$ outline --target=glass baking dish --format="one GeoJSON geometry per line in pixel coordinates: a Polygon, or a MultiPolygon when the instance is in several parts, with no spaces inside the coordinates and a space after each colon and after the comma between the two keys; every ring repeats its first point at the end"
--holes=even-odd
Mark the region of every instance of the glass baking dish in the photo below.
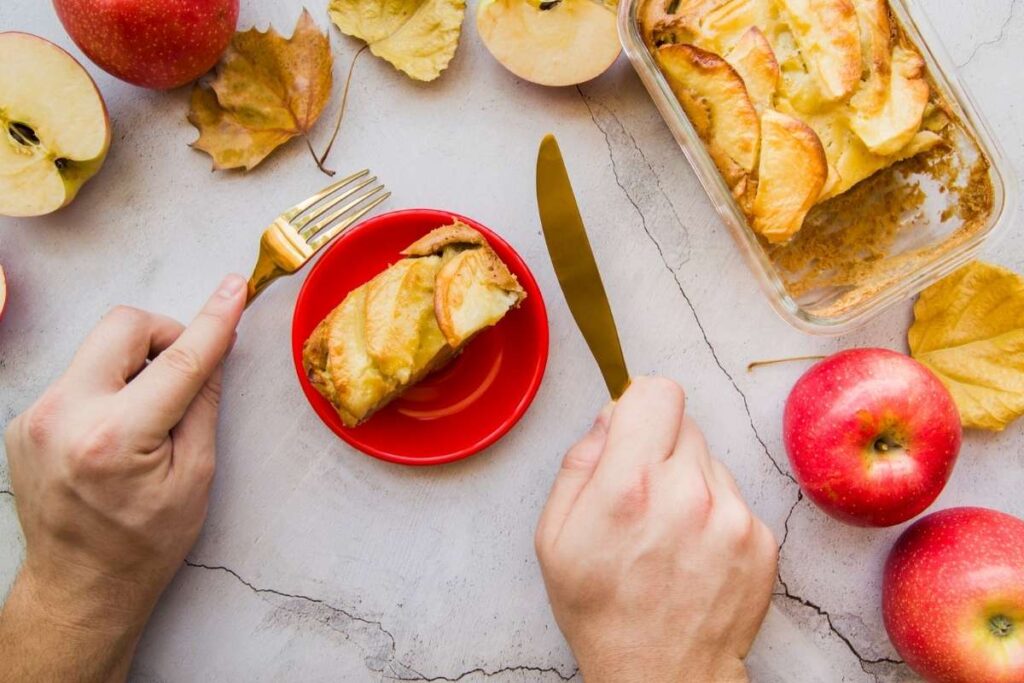
{"type": "Polygon", "coordinates": [[[876,186],[863,188],[864,203],[847,199],[845,216],[831,205],[845,195],[818,206],[828,206],[827,219],[814,220],[816,208],[791,244],[771,246],[755,234],[704,144],[672,92],[643,39],[638,14],[645,0],[621,0],[619,6],[619,33],[627,55],[776,311],[797,329],[816,334],[841,334],[861,325],[888,307],[911,297],[976,256],[984,243],[1013,217],[1016,186],[1001,150],[954,72],[952,63],[924,14],[913,0],[889,0],[891,12],[905,35],[925,59],[930,84],[953,113],[949,145],[960,166],[937,179],[933,169],[926,172],[912,159],[883,171],[850,190],[848,196],[870,182],[876,186]],[[992,190],[986,216],[961,207],[968,201],[949,187],[971,186],[980,171],[987,175],[992,190]],[[878,196],[913,197],[914,201],[882,207],[871,202],[878,196]]]}

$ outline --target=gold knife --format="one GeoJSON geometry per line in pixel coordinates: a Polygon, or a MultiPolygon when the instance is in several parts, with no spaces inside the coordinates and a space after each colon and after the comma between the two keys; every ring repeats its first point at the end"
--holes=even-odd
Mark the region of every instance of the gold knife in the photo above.
{"type": "Polygon", "coordinates": [[[630,381],[616,326],[603,284],[560,150],[554,136],[549,134],[542,141],[538,155],[536,185],[539,211],[544,234],[552,264],[569,308],[600,369],[612,399],[617,400],[625,391],[630,381]]]}

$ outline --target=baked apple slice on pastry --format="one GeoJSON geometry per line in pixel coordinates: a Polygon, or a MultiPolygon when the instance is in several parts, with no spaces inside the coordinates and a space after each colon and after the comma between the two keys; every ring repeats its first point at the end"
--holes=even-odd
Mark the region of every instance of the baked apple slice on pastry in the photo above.
{"type": "Polygon", "coordinates": [[[930,89],[924,77],[924,61],[916,52],[899,46],[893,52],[891,74],[888,91],[881,108],[873,113],[856,110],[850,121],[851,128],[872,153],[883,156],[893,155],[906,146],[920,129],[930,94],[930,89]]]}
{"type": "Polygon", "coordinates": [[[458,221],[427,234],[402,252],[406,257],[351,292],[317,327],[303,346],[303,366],[312,385],[332,403],[346,427],[358,426],[419,380],[454,358],[474,335],[499,321],[526,297],[517,280],[478,232],[458,221]]]}
{"type": "Polygon", "coordinates": [[[460,251],[441,268],[437,277],[435,303],[436,320],[449,345],[457,349],[470,340],[474,335],[499,321],[508,311],[520,304],[525,294],[514,276],[490,247],[460,251]]]}
{"type": "Polygon", "coordinates": [[[862,69],[861,83],[851,99],[851,106],[864,115],[871,115],[878,112],[886,102],[892,68],[892,29],[886,0],[853,0],[860,30],[862,69]]]}
{"type": "Polygon", "coordinates": [[[787,21],[801,53],[811,72],[816,76],[822,95],[829,101],[843,100],[849,96],[859,84],[862,68],[860,31],[857,14],[850,0],[780,0],[786,11],[787,21]]]}
{"type": "Polygon", "coordinates": [[[774,16],[777,11],[775,7],[776,0],[726,0],[707,12],[700,20],[700,39],[692,42],[721,54],[725,53],[729,47],[737,43],[751,27],[762,27],[766,30],[775,23],[774,16]]]}
{"type": "Polygon", "coordinates": [[[651,50],[661,45],[692,42],[698,30],[699,22],[706,13],[721,4],[724,0],[647,0],[641,7],[640,23],[644,40],[651,50]]]}
{"type": "Polygon", "coordinates": [[[756,165],[761,132],[758,114],[752,102],[742,78],[726,60],[716,54],[688,44],[662,46],[655,51],[656,59],[681,105],[731,187],[753,172],[756,165]]]}
{"type": "Polygon", "coordinates": [[[762,140],[758,174],[759,180],[753,207],[753,228],[771,243],[787,242],[801,227],[808,212],[819,198],[829,173],[825,152],[815,131],[800,120],[773,110],[766,110],[761,119],[762,140]]]}
{"type": "Polygon", "coordinates": [[[313,386],[333,404],[346,425],[353,426],[371,414],[377,406],[384,404],[396,389],[396,384],[382,373],[373,361],[367,350],[365,332],[366,284],[351,292],[314,331],[304,345],[303,360],[304,367],[313,386]]]}
{"type": "Polygon", "coordinates": [[[408,383],[428,370],[435,362],[447,345],[434,316],[435,281],[442,265],[441,256],[431,255],[421,258],[403,259],[367,284],[365,330],[367,352],[382,374],[400,384],[408,383]]]}
{"type": "Polygon", "coordinates": [[[726,57],[726,61],[733,66],[744,82],[749,97],[758,112],[771,108],[780,78],[780,70],[773,49],[762,31],[755,26],[746,31],[726,57]]]}

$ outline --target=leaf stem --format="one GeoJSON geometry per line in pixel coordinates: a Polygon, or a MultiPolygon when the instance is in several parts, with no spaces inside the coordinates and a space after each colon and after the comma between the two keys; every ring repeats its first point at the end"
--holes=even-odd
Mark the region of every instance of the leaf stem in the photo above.
{"type": "MultiPolygon", "coordinates": [[[[349,68],[343,92],[338,115],[332,135],[323,153],[319,158],[313,153],[319,169],[331,176],[335,174],[324,167],[327,158],[330,153],[339,133],[346,110],[348,97],[356,63],[361,55],[369,46],[365,45],[359,49],[352,59],[349,68]]],[[[313,151],[311,146],[309,151],[313,151]]]]}
{"type": "Polygon", "coordinates": [[[827,356],[821,355],[810,355],[808,356],[804,356],[767,360],[754,361],[748,364],[747,371],[750,372],[759,367],[767,366],[789,362],[816,360],[822,360],[827,356]]]}
{"type": "Polygon", "coordinates": [[[321,159],[318,158],[307,133],[303,133],[303,138],[319,170],[330,177],[334,176],[336,172],[330,169],[325,168],[321,159]]]}

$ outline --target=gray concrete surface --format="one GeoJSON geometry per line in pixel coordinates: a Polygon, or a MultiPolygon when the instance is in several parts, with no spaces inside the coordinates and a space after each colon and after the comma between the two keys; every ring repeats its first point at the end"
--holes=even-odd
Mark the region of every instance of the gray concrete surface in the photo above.
{"type": "MultiPolygon", "coordinates": [[[[277,283],[246,316],[227,373],[217,477],[205,532],[161,604],[142,642],[131,678],[137,681],[578,681],[575,664],[549,613],[532,547],[532,529],[561,456],[605,400],[602,382],[557,289],[540,234],[533,190],[534,150],[543,133],[555,130],[566,153],[634,372],[666,374],[687,385],[692,413],[783,546],[775,606],[750,662],[754,681],[913,681],[885,637],[878,600],[882,557],[901,529],[866,531],[839,526],[798,496],[780,439],[782,405],[800,364],[746,372],[748,361],[874,344],[903,350],[911,306],[902,304],[857,332],[835,340],[795,332],[774,315],[628,63],[623,58],[604,76],[577,89],[547,90],[519,81],[491,60],[468,20],[457,57],[439,82],[413,84],[382,61],[364,58],[355,77],[347,120],[330,164],[342,170],[371,166],[395,193],[388,207],[440,207],[467,214],[502,232],[530,263],[548,299],[552,334],[551,362],[537,401],[516,430],[486,453],[450,466],[418,471],[381,463],[353,452],[321,425],[300,392],[289,353],[290,317],[301,276],[277,283]]],[[[82,336],[110,306],[123,302],[187,319],[226,270],[247,271],[255,257],[257,236],[272,216],[325,183],[300,142],[289,145],[251,174],[209,173],[209,159],[186,146],[196,135],[185,119],[188,90],[155,94],[120,83],[89,64],[111,110],[115,139],[105,168],[69,209],[36,221],[0,219],[0,258],[10,278],[10,305],[0,328],[0,418],[5,422],[28,405],[66,364],[82,336]]],[[[1023,3],[1018,0],[921,0],[1019,175],[1024,167],[1023,3]]],[[[1022,428],[1017,424],[1000,435],[969,434],[955,476],[936,507],[981,503],[1024,516],[1022,428]]],[[[78,54],[46,1],[10,0],[0,5],[0,30],[17,29],[44,35],[78,54]]],[[[4,459],[0,462],[0,596],[14,579],[23,551],[4,459]]],[[[291,28],[302,2],[244,1],[241,24],[291,28]]],[[[1008,234],[987,258],[1024,270],[1019,212],[1008,234]]],[[[332,31],[339,79],[358,45],[332,31]]],[[[324,0],[309,7],[325,27],[324,0]]]]}

